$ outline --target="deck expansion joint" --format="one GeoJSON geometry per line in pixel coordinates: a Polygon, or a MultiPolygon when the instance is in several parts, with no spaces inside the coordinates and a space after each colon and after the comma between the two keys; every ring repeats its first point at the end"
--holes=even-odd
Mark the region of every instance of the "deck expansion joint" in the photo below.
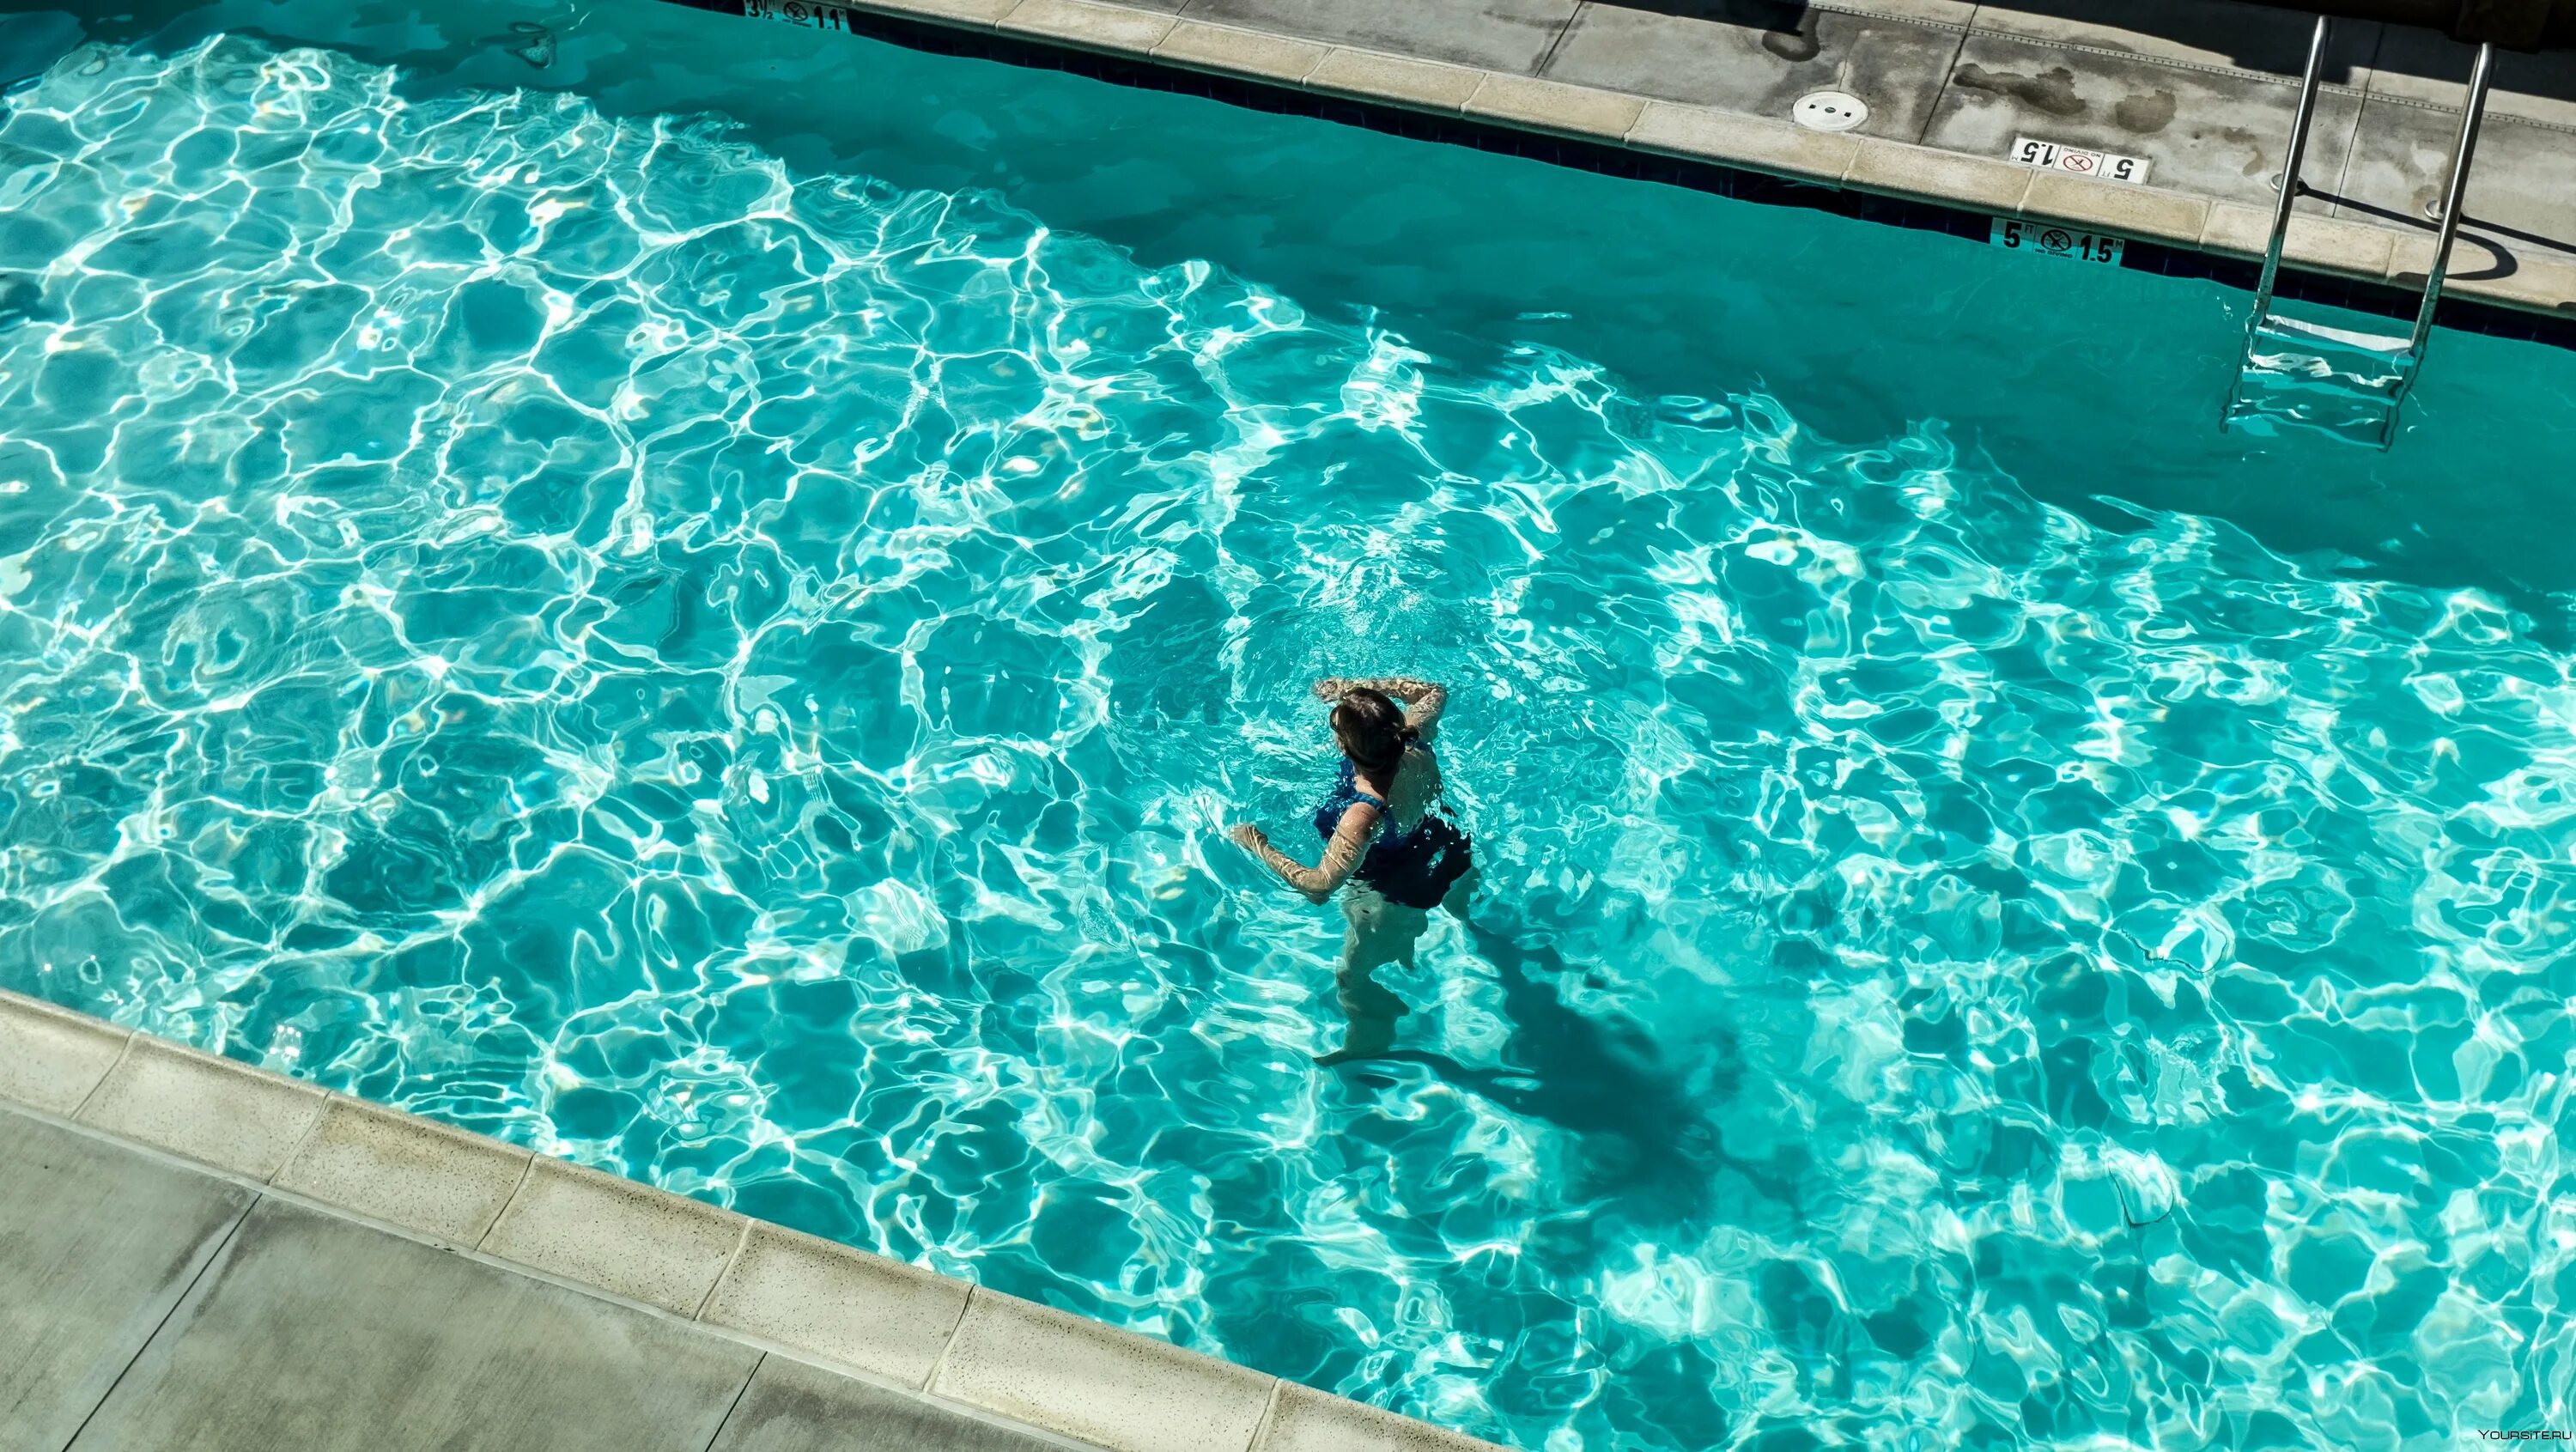
{"type": "MultiPolygon", "coordinates": [[[[81,1147],[81,1155],[240,1200],[144,1337],[124,1348],[97,1401],[64,1416],[82,1428],[111,1407],[127,1423],[165,1415],[173,1377],[203,1388],[206,1366],[165,1346],[242,1334],[239,1305],[198,1317],[200,1305],[277,1292],[296,1258],[380,1243],[355,1274],[414,1278],[373,1312],[328,1331],[363,1361],[384,1320],[481,1297],[601,1325],[615,1346],[644,1335],[697,1368],[682,1376],[618,1352],[604,1364],[645,1378],[603,1405],[631,1422],[651,1402],[685,1409],[713,1452],[776,1372],[794,1383],[763,1402],[763,1418],[838,1396],[909,1425],[941,1418],[975,1424],[1009,1452],[1248,1452],[1292,1397],[1315,1425],[1369,1428],[1378,1441],[1341,1444],[1442,1452],[1495,1452],[1488,1444],[1306,1388],[1172,1344],[883,1257],[133,1031],[110,1057],[99,1021],[0,990],[0,1045],[25,1048],[0,1088],[0,1125],[37,1124],[81,1147]],[[119,1389],[140,1367],[154,1384],[120,1399],[119,1389]],[[719,1399],[707,1379],[734,1363],[750,1369],[724,1375],[719,1399]],[[101,1089],[112,1084],[117,1101],[102,1115],[101,1089]]],[[[467,1316],[413,1328],[410,1345],[432,1361],[518,1318],[467,1316]]],[[[480,1397],[434,1388],[457,1417],[545,1415],[549,1398],[480,1397]]],[[[316,1281],[298,1305],[349,1295],[343,1276],[316,1281]]],[[[501,1365],[521,1366],[539,1347],[494,1354],[501,1365]]]]}

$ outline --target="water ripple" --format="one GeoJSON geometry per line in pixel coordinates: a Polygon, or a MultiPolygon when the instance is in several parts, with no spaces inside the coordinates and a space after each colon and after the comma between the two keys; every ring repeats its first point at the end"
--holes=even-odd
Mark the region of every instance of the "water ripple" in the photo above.
{"type": "Polygon", "coordinates": [[[791,172],[708,119],[612,120],[573,95],[408,92],[396,71],[220,36],[174,57],[89,46],[10,94],[0,146],[0,983],[1545,1452],[1755,1444],[2430,1448],[2488,1426],[2567,1425],[2576,1343],[2557,1298],[2576,1261],[2566,1113],[2576,985],[2576,682],[2491,598],[2309,573],[2214,519],[2153,513],[2119,533],[2041,505],[1933,423],[1857,449],[1804,431],[1791,399],[1638,397],[1579,356],[1526,346],[1465,366],[1199,264],[1153,269],[982,196],[791,172]],[[1285,827],[1327,772],[1306,680],[1372,667],[1445,678],[1459,692],[1445,748],[1495,899],[1389,980],[1416,1008],[1393,1060],[1331,1075],[1330,923],[1259,881],[1214,832],[1240,810],[1285,827]]]}

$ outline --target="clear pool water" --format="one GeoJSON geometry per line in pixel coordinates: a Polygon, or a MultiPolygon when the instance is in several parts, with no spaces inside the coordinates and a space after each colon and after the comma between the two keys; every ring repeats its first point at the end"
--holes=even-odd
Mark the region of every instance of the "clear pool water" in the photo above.
{"type": "Polygon", "coordinates": [[[2396,453],[2214,434],[2241,296],[1165,96],[676,10],[235,5],[88,19],[0,16],[0,535],[0,983],[1531,1449],[2451,1447],[2481,1428],[2568,1426],[2576,1365],[2576,1128],[2567,1111],[2576,962],[2576,693],[2565,636],[2576,356],[2445,334],[2396,453]],[[1452,684],[1444,760],[1486,851],[1489,899],[1389,982],[1415,1006],[1394,1061],[1327,1072],[1335,919],[1268,885],[1218,835],[1238,815],[1287,833],[1331,771],[1309,678],[1396,669],[1452,684]]]}

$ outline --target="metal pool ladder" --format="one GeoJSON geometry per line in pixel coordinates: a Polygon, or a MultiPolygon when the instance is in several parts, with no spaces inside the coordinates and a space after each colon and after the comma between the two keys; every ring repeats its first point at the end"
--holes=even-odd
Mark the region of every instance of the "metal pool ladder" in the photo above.
{"type": "Polygon", "coordinates": [[[2405,399],[2421,367],[2462,212],[2465,187],[2486,104],[2493,48],[2481,43],[2474,62],[2463,120],[2441,210],[2436,246],[2411,334],[2393,335],[2302,320],[2275,312],[2275,288],[2293,205],[2303,189],[2300,172],[2319,90],[2330,26],[2321,15],[2314,28],[2265,257],[2240,364],[2221,419],[2222,432],[2244,423],[2248,432],[2272,433],[2279,424],[2298,425],[2385,449],[2393,443],[2405,399]]]}

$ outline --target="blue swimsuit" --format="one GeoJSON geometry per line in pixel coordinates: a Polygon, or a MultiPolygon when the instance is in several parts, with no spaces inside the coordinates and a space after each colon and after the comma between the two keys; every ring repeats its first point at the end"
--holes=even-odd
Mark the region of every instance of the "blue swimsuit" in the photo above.
{"type": "Polygon", "coordinates": [[[1348,807],[1362,803],[1374,806],[1386,820],[1352,875],[1393,903],[1426,910],[1440,905],[1450,888],[1472,865],[1472,841],[1445,812],[1427,813],[1410,829],[1395,831],[1388,802],[1358,788],[1355,764],[1345,758],[1336,788],[1314,812],[1314,823],[1321,837],[1330,843],[1348,807]]]}

